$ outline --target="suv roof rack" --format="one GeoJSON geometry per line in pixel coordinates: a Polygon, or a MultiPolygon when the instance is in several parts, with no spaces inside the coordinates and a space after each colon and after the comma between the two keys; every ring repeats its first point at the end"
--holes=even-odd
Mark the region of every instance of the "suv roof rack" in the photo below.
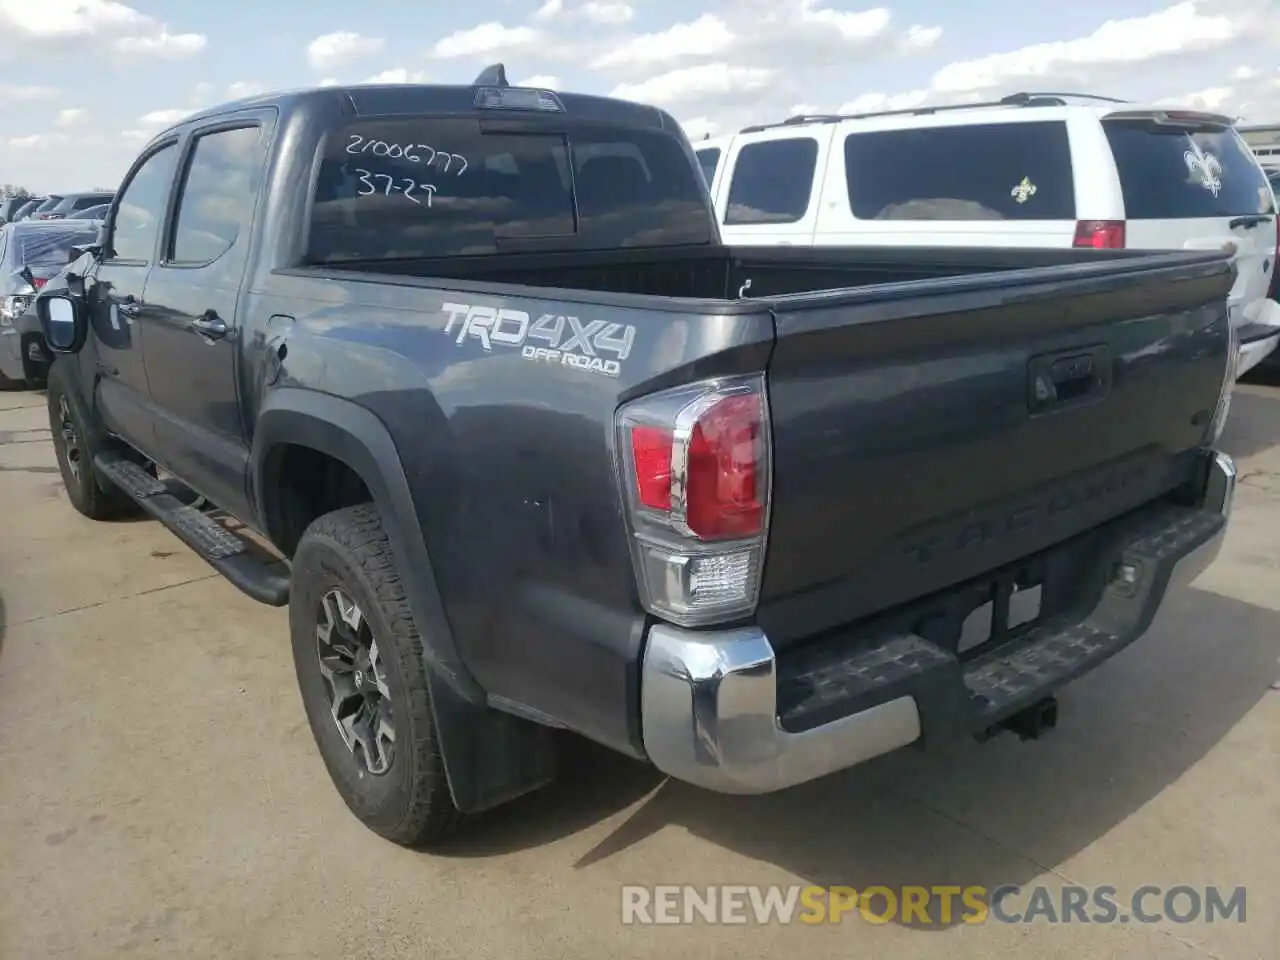
{"type": "Polygon", "coordinates": [[[834,123],[843,121],[898,116],[922,116],[952,111],[1007,107],[1065,106],[1069,97],[1115,103],[1126,103],[1130,101],[1098,95],[1070,93],[1017,92],[993,101],[918,107],[860,113],[806,114],[793,116],[779,122],[751,125],[741,129],[739,133],[753,133],[781,127],[814,123],[834,123]]]}

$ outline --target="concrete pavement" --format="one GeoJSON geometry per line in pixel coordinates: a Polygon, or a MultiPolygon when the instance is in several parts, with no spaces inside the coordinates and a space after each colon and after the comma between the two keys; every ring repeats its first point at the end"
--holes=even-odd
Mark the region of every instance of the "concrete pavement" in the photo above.
{"type": "Polygon", "coordinates": [[[1188,592],[1170,601],[1146,638],[1065,692],[1058,731],[1034,745],[1009,737],[928,754],[904,754],[776,796],[725,798],[661,780],[647,769],[586,745],[573,745],[571,770],[553,787],[480,820],[443,853],[417,854],[380,841],[351,817],[329,784],[306,727],[290,660],[285,614],[243,598],[153,521],[93,524],[67,505],[51,452],[42,393],[0,395],[0,960],[54,957],[413,958],[634,958],[878,957],[1207,958],[1276,960],[1280,924],[1280,387],[1250,385],[1237,392],[1224,446],[1237,457],[1244,477],[1225,553],[1188,592]],[[1123,898],[1143,884],[1248,887],[1247,922],[1080,925],[871,924],[854,916],[837,926],[623,926],[621,884],[918,884],[1113,885],[1123,898]]]}

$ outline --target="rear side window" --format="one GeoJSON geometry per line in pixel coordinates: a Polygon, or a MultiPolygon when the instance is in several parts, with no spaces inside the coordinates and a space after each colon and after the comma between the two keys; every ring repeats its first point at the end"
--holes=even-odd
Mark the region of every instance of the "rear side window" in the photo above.
{"type": "Polygon", "coordinates": [[[717,148],[709,148],[695,152],[705,181],[709,187],[713,180],[721,155],[721,150],[717,148]]]}
{"type": "Polygon", "coordinates": [[[1053,121],[948,126],[850,134],[845,140],[844,153],[851,212],[860,220],[948,221],[1000,221],[1075,220],[1074,182],[1067,125],[1053,121]]]}
{"type": "Polygon", "coordinates": [[[1107,121],[1103,124],[1115,160],[1124,197],[1127,219],[1177,219],[1230,217],[1274,212],[1274,200],[1266,179],[1235,129],[1190,130],[1172,126],[1138,122],[1107,121]]]}
{"type": "Polygon", "coordinates": [[[737,225],[793,223],[802,219],[807,212],[812,192],[818,147],[817,141],[810,136],[763,141],[749,144],[739,150],[733,169],[724,223],[737,225]]]}
{"type": "Polygon", "coordinates": [[[265,139],[259,126],[254,125],[201,134],[196,138],[180,196],[173,240],[172,260],[183,263],[200,264],[212,262],[232,247],[251,219],[265,148],[265,139]]]}
{"type": "Polygon", "coordinates": [[[543,241],[542,249],[636,247],[712,242],[714,234],[704,187],[683,143],[668,134],[640,130],[588,126],[568,133],[483,132],[475,119],[408,119],[357,121],[332,133],[323,148],[312,212],[308,258],[312,262],[426,258],[493,254],[507,241],[543,241]]]}

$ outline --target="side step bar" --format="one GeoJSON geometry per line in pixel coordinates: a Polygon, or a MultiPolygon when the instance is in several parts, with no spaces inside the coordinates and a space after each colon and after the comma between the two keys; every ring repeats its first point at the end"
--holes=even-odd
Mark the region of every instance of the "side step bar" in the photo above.
{"type": "Polygon", "coordinates": [[[152,476],[140,465],[121,457],[115,451],[104,451],[94,458],[94,467],[103,478],[124,492],[200,556],[235,587],[250,597],[265,604],[278,607],[288,605],[291,579],[274,568],[280,564],[255,555],[244,540],[201,511],[178,498],[165,483],[152,476]]]}

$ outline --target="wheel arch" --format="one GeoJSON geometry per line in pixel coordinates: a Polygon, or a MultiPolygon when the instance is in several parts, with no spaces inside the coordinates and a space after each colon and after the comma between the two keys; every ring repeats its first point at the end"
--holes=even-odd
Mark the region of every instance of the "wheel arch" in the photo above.
{"type": "Polygon", "coordinates": [[[488,706],[486,692],[474,678],[460,656],[436,580],[418,511],[398,451],[387,427],[372,412],[350,400],[296,387],[273,390],[256,419],[250,465],[251,495],[264,530],[278,547],[291,547],[279,483],[274,483],[284,450],[303,448],[328,457],[347,467],[364,486],[382,519],[422,641],[423,656],[444,766],[456,807],[468,813],[492,807],[543,785],[554,776],[554,751],[550,730],[488,706]]]}

